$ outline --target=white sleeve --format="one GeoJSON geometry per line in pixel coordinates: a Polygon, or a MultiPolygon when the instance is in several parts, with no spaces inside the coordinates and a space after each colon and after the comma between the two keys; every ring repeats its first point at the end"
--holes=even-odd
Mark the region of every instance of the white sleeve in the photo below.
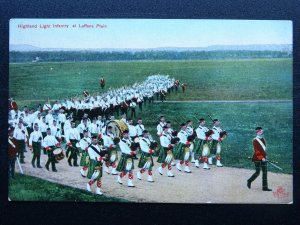
{"type": "Polygon", "coordinates": [[[179,139],[180,137],[180,142],[184,144],[186,144],[187,140],[187,137],[181,132],[179,132],[178,135],[179,139]]]}
{"type": "Polygon", "coordinates": [[[167,148],[170,143],[169,139],[165,136],[161,136],[160,139],[161,146],[167,148]]]}
{"type": "Polygon", "coordinates": [[[119,146],[120,148],[122,153],[129,154],[130,154],[131,150],[127,144],[122,141],[119,142],[119,146]]]}
{"type": "Polygon", "coordinates": [[[150,148],[149,147],[147,143],[142,139],[138,142],[140,143],[140,147],[143,152],[149,153],[150,148]]]}
{"type": "Polygon", "coordinates": [[[198,128],[197,127],[196,132],[198,139],[205,140],[206,137],[204,132],[203,129],[198,128]]]}

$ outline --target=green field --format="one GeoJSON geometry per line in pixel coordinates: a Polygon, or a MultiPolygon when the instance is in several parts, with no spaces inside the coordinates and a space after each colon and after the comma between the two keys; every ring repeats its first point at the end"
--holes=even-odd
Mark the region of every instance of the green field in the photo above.
{"type": "Polygon", "coordinates": [[[15,179],[11,179],[9,187],[9,196],[12,201],[71,201],[80,202],[84,201],[93,202],[128,202],[128,200],[118,198],[102,196],[95,195],[94,193],[89,193],[86,191],[54,183],[38,178],[26,175],[16,174],[15,179]]]}
{"type": "MultiPolygon", "coordinates": [[[[32,64],[10,64],[10,95],[14,97],[19,105],[34,105],[44,102],[47,98],[54,99],[61,99],[72,96],[81,95],[84,89],[94,92],[98,92],[100,75],[106,78],[106,89],[118,87],[144,81],[148,75],[159,73],[169,75],[188,84],[186,93],[173,93],[167,96],[167,100],[265,100],[292,100],[292,59],[261,59],[259,60],[230,60],[224,61],[220,60],[204,61],[141,61],[119,62],[44,63],[32,64]]],[[[194,128],[198,125],[195,120],[204,116],[208,121],[207,114],[219,119],[229,134],[223,145],[223,163],[227,166],[253,168],[252,162],[246,158],[252,155],[251,141],[253,137],[255,126],[261,126],[265,128],[265,135],[268,142],[268,154],[270,159],[280,162],[279,166],[283,168],[285,173],[292,173],[292,147],[293,121],[292,115],[293,107],[292,102],[270,103],[155,103],[146,107],[142,113],[137,112],[143,119],[145,125],[154,137],[158,117],[162,114],[173,123],[173,127],[178,130],[179,124],[189,119],[194,120],[194,128]]],[[[273,172],[278,171],[270,167],[273,172]]]]}
{"type": "Polygon", "coordinates": [[[292,99],[292,59],[261,59],[257,60],[226,60],[202,61],[198,60],[192,61],[141,61],[119,62],[87,62],[65,63],[10,64],[9,85],[9,94],[17,100],[20,105],[34,105],[40,101],[36,101],[32,102],[28,100],[41,100],[42,104],[47,99],[61,99],[78,95],[82,96],[82,92],[85,88],[91,92],[95,92],[99,91],[99,80],[102,75],[106,80],[106,89],[120,87],[124,85],[131,85],[135,82],[143,82],[150,74],[167,74],[188,84],[186,94],[168,96],[168,100],[236,100],[259,99],[292,99]]]}

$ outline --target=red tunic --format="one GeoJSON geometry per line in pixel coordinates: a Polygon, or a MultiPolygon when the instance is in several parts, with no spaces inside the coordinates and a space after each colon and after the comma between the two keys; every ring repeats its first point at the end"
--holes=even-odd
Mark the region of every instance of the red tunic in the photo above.
{"type": "MultiPolygon", "coordinates": [[[[252,161],[261,161],[264,157],[266,160],[266,153],[265,151],[259,142],[255,139],[253,139],[253,144],[254,152],[253,156],[252,161]]],[[[264,138],[262,138],[260,139],[262,143],[266,146],[266,142],[265,142],[264,138]]]]}
{"type": "Polygon", "coordinates": [[[18,153],[18,141],[14,138],[10,139],[9,139],[13,144],[16,147],[13,147],[8,141],[8,159],[13,159],[15,158],[17,153],[18,153]]]}

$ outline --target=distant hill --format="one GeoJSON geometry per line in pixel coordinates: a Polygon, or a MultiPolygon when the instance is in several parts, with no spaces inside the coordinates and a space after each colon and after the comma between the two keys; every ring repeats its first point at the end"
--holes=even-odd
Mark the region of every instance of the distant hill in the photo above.
{"type": "Polygon", "coordinates": [[[170,47],[148,48],[143,49],[139,48],[136,49],[132,48],[91,48],[87,49],[79,48],[42,48],[30,45],[24,44],[9,44],[9,51],[29,52],[42,51],[82,51],[105,52],[130,52],[153,51],[174,51],[178,52],[191,51],[269,51],[292,52],[293,48],[292,44],[272,44],[264,45],[266,44],[256,45],[214,45],[206,47],[170,47]]]}

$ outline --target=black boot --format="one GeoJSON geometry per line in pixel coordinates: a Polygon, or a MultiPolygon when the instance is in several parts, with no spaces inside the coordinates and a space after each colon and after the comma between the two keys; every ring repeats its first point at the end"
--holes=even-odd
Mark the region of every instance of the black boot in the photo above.
{"type": "Polygon", "coordinates": [[[68,162],[69,166],[72,166],[71,159],[72,159],[71,156],[68,158],[68,162]]]}
{"type": "Polygon", "coordinates": [[[247,180],[247,186],[250,190],[251,188],[251,181],[247,180]]]}
{"type": "Polygon", "coordinates": [[[270,189],[267,187],[268,188],[264,188],[261,190],[266,191],[272,191],[272,189],[270,189]]]}
{"type": "Polygon", "coordinates": [[[40,164],[40,156],[41,155],[37,156],[37,166],[38,168],[42,168],[40,164]]]}
{"type": "Polygon", "coordinates": [[[49,163],[47,162],[45,166],[48,171],[49,171],[49,163]]]}

